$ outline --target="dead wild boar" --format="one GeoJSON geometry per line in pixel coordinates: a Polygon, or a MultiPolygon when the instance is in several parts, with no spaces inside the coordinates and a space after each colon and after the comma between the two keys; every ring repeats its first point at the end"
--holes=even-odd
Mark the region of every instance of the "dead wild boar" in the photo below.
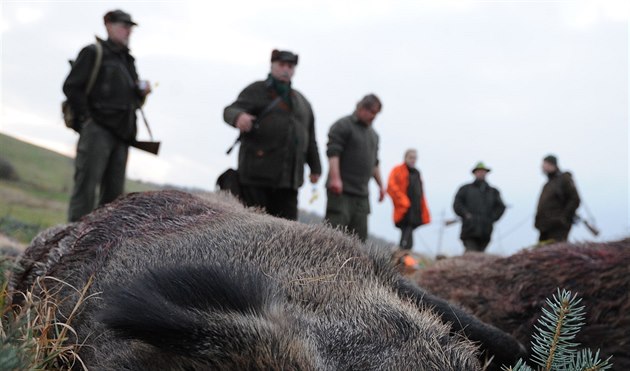
{"type": "Polygon", "coordinates": [[[605,243],[560,243],[518,253],[508,257],[471,253],[463,256],[440,261],[433,266],[415,273],[412,278],[427,291],[460,305],[481,319],[510,333],[528,347],[546,298],[555,293],[557,288],[566,288],[583,299],[580,305],[585,305],[585,321],[575,340],[581,348],[600,349],[603,359],[613,355],[612,362],[615,370],[630,370],[630,239],[605,243]]]}
{"type": "Polygon", "coordinates": [[[52,276],[74,287],[44,279],[46,286],[59,302],[59,316],[69,316],[79,298],[79,291],[88,285],[86,295],[93,295],[80,306],[71,323],[82,346],[78,353],[89,369],[120,370],[276,369],[281,370],[476,370],[480,369],[477,346],[502,363],[511,363],[525,348],[512,337],[432,295],[399,275],[391,265],[389,252],[363,245],[356,239],[323,225],[306,225],[276,218],[246,209],[229,196],[214,194],[202,197],[176,191],[132,194],[95,211],[78,222],[44,232],[28,247],[13,278],[12,289],[22,291],[31,288],[37,277],[52,276]]]}

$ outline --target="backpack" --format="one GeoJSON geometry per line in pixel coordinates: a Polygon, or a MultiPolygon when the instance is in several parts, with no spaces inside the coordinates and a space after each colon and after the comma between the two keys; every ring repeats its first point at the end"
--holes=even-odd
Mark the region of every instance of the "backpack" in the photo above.
{"type": "Polygon", "coordinates": [[[237,170],[231,168],[228,169],[219,176],[216,182],[216,190],[226,191],[238,198],[242,198],[241,188],[238,174],[237,170]]]}
{"type": "MultiPolygon", "coordinates": [[[[98,38],[95,44],[96,50],[96,59],[89,78],[85,93],[87,95],[91,92],[99,72],[102,60],[103,48],[98,38]]],[[[75,126],[75,115],[67,99],[62,102],[61,108],[62,110],[62,116],[65,124],[67,128],[71,128],[77,132],[80,132],[80,128],[75,126]]],[[[75,62],[70,61],[71,67],[75,62]]]]}

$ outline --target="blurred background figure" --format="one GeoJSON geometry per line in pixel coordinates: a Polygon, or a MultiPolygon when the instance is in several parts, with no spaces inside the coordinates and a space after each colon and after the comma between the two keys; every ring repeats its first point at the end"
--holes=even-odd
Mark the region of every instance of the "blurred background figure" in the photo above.
{"type": "Polygon", "coordinates": [[[485,166],[484,162],[479,162],[472,170],[475,180],[471,183],[465,185],[460,188],[456,194],[453,206],[454,212],[462,219],[462,225],[460,237],[465,247],[466,252],[471,251],[483,252],[489,243],[493,229],[493,225],[503,214],[505,210],[505,206],[498,190],[487,183],[486,178],[491,169],[485,166]]]}
{"type": "Polygon", "coordinates": [[[273,50],[271,56],[271,68],[267,79],[250,84],[239,95],[236,101],[224,109],[224,119],[226,123],[239,129],[241,146],[239,151],[238,172],[242,198],[246,205],[262,207],[271,215],[291,220],[297,220],[298,212],[298,190],[304,183],[304,165],[308,164],[310,171],[310,180],[313,185],[318,181],[321,173],[321,166],[316,139],[313,114],[310,103],[301,93],[292,87],[291,83],[298,61],[298,55],[289,51],[273,50]]]}
{"type": "Polygon", "coordinates": [[[128,47],[133,27],[138,25],[132,20],[131,15],[121,10],[115,10],[105,13],[104,22],[109,37],[105,41],[98,39],[96,43],[83,47],[62,87],[74,117],[73,129],[80,133],[75,162],[74,186],[70,202],[68,219],[72,222],[89,213],[95,208],[96,191],[98,187],[100,195],[98,202],[98,206],[111,202],[123,193],[129,145],[135,141],[137,129],[136,124],[136,110],[143,104],[146,97],[151,91],[149,81],[139,80],[135,65],[135,60],[128,47]]]}
{"type": "Polygon", "coordinates": [[[557,157],[553,155],[548,155],[543,159],[542,168],[543,173],[548,177],[548,181],[543,187],[538,203],[535,221],[535,228],[540,231],[539,242],[553,242],[566,241],[573,223],[576,213],[576,211],[580,204],[580,198],[570,172],[563,172],[559,170],[557,157]]]}
{"type": "Polygon", "coordinates": [[[368,235],[367,219],[370,209],[368,184],[370,179],[374,178],[379,188],[379,202],[383,201],[386,192],[381,177],[378,158],[379,138],[373,127],[373,122],[382,109],[382,104],[379,98],[373,94],[368,94],[359,101],[353,114],[343,117],[333,124],[329,130],[327,148],[327,155],[329,159],[329,174],[327,184],[327,202],[325,219],[334,227],[347,227],[350,233],[355,233],[364,243],[368,235]]]}
{"type": "Polygon", "coordinates": [[[423,181],[420,172],[416,167],[417,157],[417,151],[414,149],[408,149],[404,155],[404,163],[393,168],[388,179],[388,183],[387,192],[391,198],[394,206],[394,222],[396,226],[401,229],[401,237],[399,245],[401,249],[410,250],[413,248],[413,232],[417,227],[430,223],[430,215],[424,192],[423,181]]]}

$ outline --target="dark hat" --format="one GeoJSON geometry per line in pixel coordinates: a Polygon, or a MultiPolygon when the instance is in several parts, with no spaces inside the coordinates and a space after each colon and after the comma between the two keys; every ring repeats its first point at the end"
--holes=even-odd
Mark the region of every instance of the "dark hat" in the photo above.
{"type": "Polygon", "coordinates": [[[480,161],[476,165],[472,170],[472,173],[475,173],[475,171],[480,170],[484,170],[490,173],[491,169],[486,167],[484,163],[480,161]]]}
{"type": "Polygon", "coordinates": [[[275,49],[272,51],[271,58],[271,62],[278,61],[283,61],[295,64],[296,66],[298,63],[298,55],[293,53],[289,51],[282,51],[275,49]]]}
{"type": "Polygon", "coordinates": [[[117,9],[112,11],[107,12],[104,16],[104,23],[126,23],[134,26],[138,25],[132,20],[131,15],[121,10],[117,9]]]}
{"type": "Polygon", "coordinates": [[[548,155],[542,160],[545,162],[547,162],[557,167],[558,165],[557,157],[554,155],[550,155],[552,154],[548,155]]]}

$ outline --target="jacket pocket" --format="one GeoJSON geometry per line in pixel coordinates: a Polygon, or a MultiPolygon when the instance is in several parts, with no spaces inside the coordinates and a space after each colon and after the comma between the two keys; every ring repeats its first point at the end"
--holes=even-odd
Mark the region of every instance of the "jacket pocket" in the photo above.
{"type": "Polygon", "coordinates": [[[251,149],[247,157],[247,172],[250,178],[256,180],[279,181],[283,169],[284,151],[280,148],[275,148],[271,149],[251,149]]]}

